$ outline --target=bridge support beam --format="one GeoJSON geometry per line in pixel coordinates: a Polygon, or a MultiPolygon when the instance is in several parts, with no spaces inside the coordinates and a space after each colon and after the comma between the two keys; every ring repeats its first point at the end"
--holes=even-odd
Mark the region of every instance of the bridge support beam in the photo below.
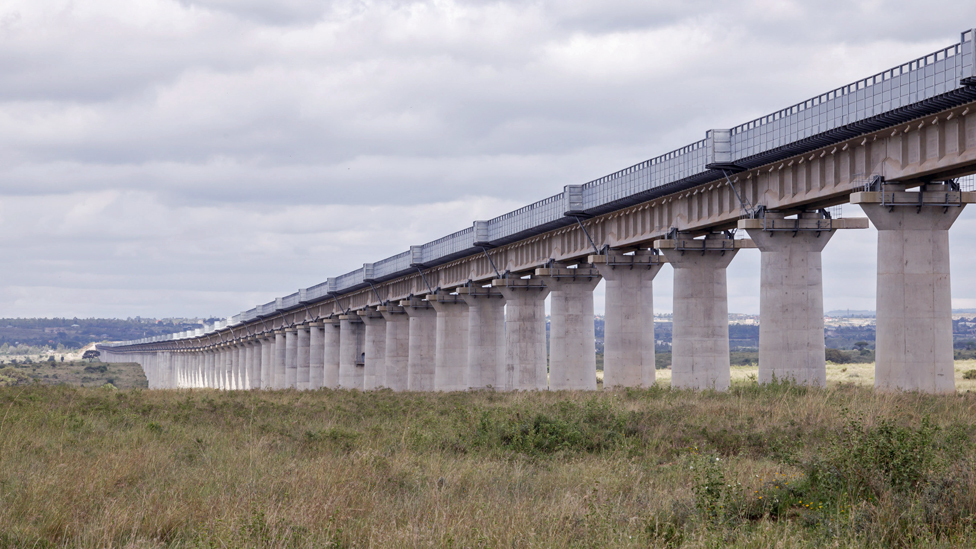
{"type": "Polygon", "coordinates": [[[362,361],[364,342],[364,324],[356,313],[339,315],[340,325],[339,364],[339,386],[344,389],[364,389],[364,375],[362,361]]]}
{"type": "Polygon", "coordinates": [[[434,391],[465,391],[468,387],[468,335],[469,329],[468,306],[463,297],[444,293],[427,295],[427,300],[436,312],[434,391]]]}
{"type": "Polygon", "coordinates": [[[385,338],[385,386],[395,391],[405,391],[408,387],[409,331],[410,318],[402,307],[395,305],[385,305],[377,308],[384,318],[386,331],[385,338]]]}
{"type": "Polygon", "coordinates": [[[837,229],[868,228],[867,218],[827,219],[818,211],[800,213],[796,219],[785,219],[785,214],[777,212],[766,212],[764,218],[739,220],[738,227],[746,230],[761,252],[759,351],[758,379],[761,384],[778,380],[788,380],[799,384],[824,387],[826,383],[821,252],[837,229]]]}
{"type": "Polygon", "coordinates": [[[589,262],[597,268],[605,280],[606,304],[604,342],[603,388],[654,386],[656,375],[655,341],[653,299],[653,280],[667,260],[662,255],[646,250],[640,250],[629,256],[617,251],[611,251],[605,255],[589,255],[589,262]]]}
{"type": "Polygon", "coordinates": [[[976,193],[954,191],[948,185],[934,184],[924,185],[919,192],[908,192],[905,185],[887,184],[878,192],[861,192],[852,194],[851,202],[860,206],[878,229],[878,257],[876,321],[876,363],[875,388],[881,390],[912,390],[930,393],[948,393],[955,392],[948,231],[966,204],[976,202],[976,193]]]}
{"type": "Polygon", "coordinates": [[[407,385],[408,391],[434,391],[434,386],[436,351],[436,312],[430,303],[416,297],[406,300],[399,301],[409,318],[409,340],[407,385]]]}
{"type": "Polygon", "coordinates": [[[340,344],[341,322],[337,315],[323,321],[323,359],[324,363],[323,382],[323,386],[330,389],[335,389],[339,387],[340,359],[340,344]]]}
{"type": "Polygon", "coordinates": [[[317,390],[323,386],[324,378],[324,345],[323,324],[320,320],[309,323],[309,373],[308,390],[317,390]]]}
{"type": "Polygon", "coordinates": [[[550,289],[540,279],[505,278],[492,280],[492,286],[504,296],[506,303],[505,333],[506,337],[504,370],[497,380],[499,390],[546,390],[548,386],[548,362],[546,340],[545,298],[549,295],[550,289]]]}
{"type": "Polygon", "coordinates": [[[536,270],[535,274],[550,288],[550,335],[549,390],[597,390],[596,373],[593,291],[602,278],[598,270],[587,264],[572,268],[558,266],[536,270]]]}
{"type": "Polygon", "coordinates": [[[386,370],[385,366],[386,352],[386,322],[382,314],[374,308],[367,308],[356,312],[365,325],[363,366],[364,372],[364,390],[372,390],[385,386],[386,370]]]}
{"type": "Polygon", "coordinates": [[[498,380],[503,378],[505,367],[505,298],[498,290],[476,286],[458,287],[458,293],[468,305],[468,334],[467,371],[468,387],[474,389],[482,389],[499,386],[498,380]]]}
{"type": "Polygon", "coordinates": [[[724,391],[730,387],[730,359],[726,269],[740,248],[756,246],[749,240],[732,240],[722,233],[711,233],[703,239],[694,239],[680,234],[674,239],[656,241],[655,246],[661,250],[674,270],[672,351],[672,387],[700,390],[709,389],[724,391]]]}

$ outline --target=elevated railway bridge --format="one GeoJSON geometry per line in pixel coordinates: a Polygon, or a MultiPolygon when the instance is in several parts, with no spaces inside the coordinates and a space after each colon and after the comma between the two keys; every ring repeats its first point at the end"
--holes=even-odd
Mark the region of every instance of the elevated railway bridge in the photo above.
{"type": "Polygon", "coordinates": [[[821,252],[836,231],[867,228],[867,218],[837,218],[830,207],[857,203],[878,230],[877,345],[876,387],[882,390],[954,391],[948,231],[964,206],[976,200],[969,183],[976,172],[976,30],[966,30],[956,44],[731,128],[709,130],[701,140],[582,185],[566,185],[561,193],[349,272],[196,330],[98,346],[107,361],[136,361],[144,367],[151,387],[282,388],[314,389],[321,387],[438,391],[491,387],[500,390],[596,388],[592,289],[606,279],[605,386],[648,386],[655,381],[652,280],[665,262],[674,266],[673,384],[678,387],[726,389],[729,385],[726,267],[743,247],[761,250],[760,380],[789,379],[816,386],[825,384],[821,252]],[[551,340],[547,349],[544,300],[551,299],[551,340]]]}

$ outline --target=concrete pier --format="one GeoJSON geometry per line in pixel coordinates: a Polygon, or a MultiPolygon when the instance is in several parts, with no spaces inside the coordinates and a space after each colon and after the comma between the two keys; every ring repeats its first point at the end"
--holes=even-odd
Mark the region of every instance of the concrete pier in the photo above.
{"type": "Polygon", "coordinates": [[[878,230],[878,256],[876,323],[876,364],[875,387],[880,390],[912,390],[930,393],[949,393],[955,391],[948,231],[966,204],[976,202],[976,193],[955,191],[945,184],[927,184],[918,191],[908,191],[906,186],[888,183],[880,192],[853,193],[851,203],[860,205],[878,230]]]}
{"type": "Polygon", "coordinates": [[[739,220],[738,228],[746,230],[761,252],[759,361],[758,378],[760,383],[768,383],[774,380],[789,380],[803,385],[825,386],[826,380],[821,252],[837,229],[868,228],[868,220],[864,218],[830,219],[815,211],[801,213],[795,219],[786,219],[783,213],[767,212],[760,218],[739,220]]]}
{"type": "Polygon", "coordinates": [[[605,280],[605,303],[603,388],[626,387],[650,387],[655,383],[656,371],[653,296],[653,280],[666,262],[663,256],[648,250],[639,250],[631,254],[611,249],[607,254],[589,256],[589,262],[597,268],[605,280]]]}
{"type": "Polygon", "coordinates": [[[419,298],[413,298],[400,301],[400,305],[409,317],[409,349],[408,356],[407,389],[411,391],[434,391],[434,386],[436,351],[436,312],[431,304],[419,298]]]}
{"type": "Polygon", "coordinates": [[[272,332],[265,332],[260,335],[261,351],[260,382],[260,388],[265,389],[270,389],[272,385],[272,378],[271,374],[273,370],[274,346],[274,337],[272,332]]]}
{"type": "Polygon", "coordinates": [[[726,268],[739,249],[755,247],[751,240],[732,240],[723,233],[710,233],[703,239],[694,239],[680,233],[676,239],[654,241],[654,246],[662,251],[674,270],[672,352],[672,387],[677,388],[727,390],[730,385],[730,360],[726,268]]]}
{"type": "Polygon", "coordinates": [[[298,327],[297,336],[297,366],[295,388],[303,391],[309,389],[310,371],[310,339],[309,328],[306,324],[298,327]]]}
{"type": "Polygon", "coordinates": [[[248,390],[253,387],[254,377],[254,345],[250,336],[243,341],[244,359],[245,369],[244,367],[245,379],[243,388],[248,390]]]}
{"type": "Polygon", "coordinates": [[[284,388],[295,388],[297,380],[298,356],[298,329],[294,327],[285,328],[285,367],[284,388]]]}
{"type": "Polygon", "coordinates": [[[247,376],[247,345],[246,341],[242,339],[239,342],[237,346],[238,356],[238,381],[237,390],[244,390],[248,388],[247,383],[248,383],[247,376]]]}
{"type": "Polygon", "coordinates": [[[272,379],[272,387],[275,389],[281,389],[285,387],[286,349],[286,339],[284,330],[274,330],[275,340],[272,379]]]}
{"type": "Polygon", "coordinates": [[[574,268],[556,266],[536,270],[535,274],[550,288],[550,325],[549,390],[597,390],[596,372],[593,291],[602,278],[598,270],[586,263],[574,268]]]}
{"type": "Polygon", "coordinates": [[[499,390],[546,390],[548,386],[548,363],[546,336],[545,298],[549,295],[550,290],[541,280],[530,278],[526,279],[513,277],[493,280],[492,287],[498,290],[506,299],[506,315],[505,326],[506,342],[505,351],[506,355],[504,370],[497,380],[499,390]]]}
{"type": "Polygon", "coordinates": [[[364,344],[364,324],[356,313],[339,315],[340,325],[339,366],[339,387],[346,389],[355,389],[364,390],[363,348],[364,344]]]}
{"type": "Polygon", "coordinates": [[[315,390],[323,387],[324,377],[324,347],[323,322],[319,321],[309,323],[309,382],[308,389],[315,390]]]}
{"type": "Polygon", "coordinates": [[[236,390],[240,389],[240,353],[239,346],[234,343],[230,343],[228,350],[229,355],[228,366],[228,390],[236,390]]]}
{"type": "Polygon", "coordinates": [[[458,287],[458,295],[464,299],[468,306],[467,379],[469,388],[476,389],[494,388],[498,386],[498,380],[505,375],[505,298],[498,290],[476,286],[458,287]]]}
{"type": "Polygon", "coordinates": [[[378,306],[377,311],[381,313],[386,323],[385,358],[385,386],[395,391],[405,391],[408,387],[409,333],[409,317],[403,308],[397,305],[378,306]]]}
{"type": "Polygon", "coordinates": [[[463,297],[444,292],[428,295],[427,300],[433,307],[436,312],[434,391],[462,391],[468,389],[468,337],[469,329],[468,306],[463,297]]]}
{"type": "Polygon", "coordinates": [[[339,387],[340,358],[340,335],[341,323],[338,316],[323,320],[323,360],[324,364],[323,379],[323,387],[327,388],[334,389],[339,387]]]}
{"type": "MultiPolygon", "coordinates": [[[[205,387],[211,388],[215,388],[214,375],[214,352],[211,346],[206,346],[204,353],[204,379],[205,387]]],[[[157,371],[154,376],[155,377],[159,376],[157,371]]]]}
{"type": "Polygon", "coordinates": [[[386,386],[386,370],[385,366],[386,356],[386,322],[382,314],[374,308],[368,308],[357,312],[365,326],[364,343],[364,390],[371,390],[386,386]]]}

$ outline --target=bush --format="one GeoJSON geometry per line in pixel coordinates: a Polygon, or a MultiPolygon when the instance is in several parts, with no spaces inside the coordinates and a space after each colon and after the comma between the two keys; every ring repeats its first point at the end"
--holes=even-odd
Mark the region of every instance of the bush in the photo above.
{"type": "Polygon", "coordinates": [[[963,374],[963,378],[967,380],[971,380],[976,379],[976,369],[970,369],[963,374]]]}
{"type": "Polygon", "coordinates": [[[825,348],[825,357],[826,361],[831,362],[837,364],[843,364],[851,362],[850,357],[841,350],[837,349],[825,348]]]}

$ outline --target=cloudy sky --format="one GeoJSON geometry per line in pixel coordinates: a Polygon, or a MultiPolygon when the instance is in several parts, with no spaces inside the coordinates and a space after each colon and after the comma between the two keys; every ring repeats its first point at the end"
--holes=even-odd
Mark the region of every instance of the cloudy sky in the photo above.
{"type": "MultiPolygon", "coordinates": [[[[560,191],[563,185],[581,183],[702,138],[708,128],[729,127],[958,41],[962,29],[976,26],[976,4],[971,1],[852,1],[533,1],[89,0],[0,0],[0,316],[130,317],[227,316],[377,260],[560,191]]],[[[874,309],[874,230],[836,236],[824,253],[825,307],[874,309]]],[[[954,306],[976,308],[976,209],[969,209],[952,230],[954,306]]],[[[758,252],[740,254],[730,268],[730,311],[758,312],[758,252]]],[[[656,308],[669,312],[672,271],[666,267],[657,278],[656,308]]]]}

